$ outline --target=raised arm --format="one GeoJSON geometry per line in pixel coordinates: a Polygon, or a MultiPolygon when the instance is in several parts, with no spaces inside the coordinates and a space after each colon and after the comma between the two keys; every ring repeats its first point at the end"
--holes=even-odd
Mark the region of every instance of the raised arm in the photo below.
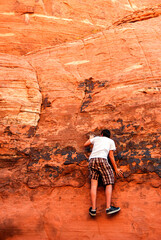
{"type": "Polygon", "coordinates": [[[85,142],[84,147],[85,147],[90,145],[91,143],[90,139],[89,139],[85,142]]]}
{"type": "Polygon", "coordinates": [[[110,150],[109,153],[109,157],[113,166],[114,169],[117,176],[123,176],[123,171],[121,169],[117,168],[117,167],[114,156],[113,150],[110,150]]]}
{"type": "Polygon", "coordinates": [[[90,140],[90,139],[94,138],[94,134],[92,133],[89,134],[89,139],[85,142],[84,147],[89,146],[91,144],[92,144],[90,140]]]}

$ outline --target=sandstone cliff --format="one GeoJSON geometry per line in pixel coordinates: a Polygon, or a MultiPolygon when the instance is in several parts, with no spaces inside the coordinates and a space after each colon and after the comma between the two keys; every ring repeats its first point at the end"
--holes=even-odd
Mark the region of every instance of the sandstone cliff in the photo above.
{"type": "Polygon", "coordinates": [[[0,188],[1,204],[0,239],[26,240],[31,239],[40,240],[92,239],[96,240],[109,239],[154,239],[158,240],[160,236],[160,200],[161,172],[160,168],[161,98],[161,69],[160,32],[161,8],[160,1],[143,0],[139,1],[118,0],[74,1],[13,0],[9,2],[0,1],[1,40],[0,49],[0,69],[1,73],[0,82],[0,148],[0,188]],[[111,218],[107,218],[105,214],[105,207],[104,190],[101,185],[98,192],[98,215],[95,220],[88,217],[88,209],[90,205],[88,170],[88,160],[89,149],[84,149],[83,145],[91,131],[98,135],[103,128],[109,128],[116,143],[117,149],[115,155],[117,163],[124,171],[124,178],[116,180],[113,196],[113,203],[120,206],[122,210],[119,214],[111,218]]]}

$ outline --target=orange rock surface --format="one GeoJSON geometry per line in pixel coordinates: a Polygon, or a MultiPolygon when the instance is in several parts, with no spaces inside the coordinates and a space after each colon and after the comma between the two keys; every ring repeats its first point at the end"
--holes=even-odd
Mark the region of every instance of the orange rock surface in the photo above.
{"type": "Polygon", "coordinates": [[[160,48],[161,44],[160,33],[161,8],[160,1],[142,0],[120,0],[72,1],[13,0],[9,2],[0,1],[0,20],[1,24],[0,41],[0,126],[0,195],[1,199],[0,222],[0,240],[47,240],[77,240],[106,240],[127,239],[136,240],[159,240],[161,235],[160,224],[160,200],[161,172],[160,168],[161,98],[161,53],[160,48]],[[121,207],[121,212],[113,217],[107,217],[105,213],[105,200],[103,187],[99,186],[97,207],[98,211],[96,220],[87,215],[90,204],[90,182],[88,176],[88,158],[90,149],[84,149],[83,145],[90,132],[98,135],[103,128],[109,128],[117,147],[115,155],[117,164],[124,172],[124,179],[116,179],[112,200],[113,204],[121,207]]]}

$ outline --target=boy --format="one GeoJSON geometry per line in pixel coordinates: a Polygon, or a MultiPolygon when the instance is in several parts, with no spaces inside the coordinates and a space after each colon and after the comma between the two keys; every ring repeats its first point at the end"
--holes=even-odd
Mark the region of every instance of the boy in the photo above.
{"type": "Polygon", "coordinates": [[[114,174],[112,168],[108,162],[108,155],[110,159],[114,169],[117,176],[123,176],[123,173],[121,169],[117,168],[113,152],[116,149],[114,141],[110,138],[110,132],[108,129],[104,129],[101,133],[101,134],[100,138],[99,136],[95,137],[91,136],[89,140],[88,139],[84,145],[85,147],[91,145],[89,144],[93,144],[93,148],[91,154],[89,158],[89,166],[91,182],[91,198],[92,206],[89,210],[89,214],[92,216],[96,216],[96,202],[97,192],[98,180],[99,176],[101,176],[103,183],[106,187],[105,189],[106,203],[106,213],[108,214],[112,214],[117,212],[120,211],[120,208],[117,208],[111,205],[112,190],[112,186],[114,183],[114,174]]]}

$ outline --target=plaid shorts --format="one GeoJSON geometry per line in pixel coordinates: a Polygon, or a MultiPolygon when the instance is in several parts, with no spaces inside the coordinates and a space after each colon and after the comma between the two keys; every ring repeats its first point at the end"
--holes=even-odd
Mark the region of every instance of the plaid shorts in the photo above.
{"type": "Polygon", "coordinates": [[[93,179],[98,180],[99,176],[101,176],[102,180],[104,185],[114,184],[114,174],[112,168],[108,162],[107,159],[101,158],[91,158],[89,162],[89,164],[90,178],[93,179]]]}

